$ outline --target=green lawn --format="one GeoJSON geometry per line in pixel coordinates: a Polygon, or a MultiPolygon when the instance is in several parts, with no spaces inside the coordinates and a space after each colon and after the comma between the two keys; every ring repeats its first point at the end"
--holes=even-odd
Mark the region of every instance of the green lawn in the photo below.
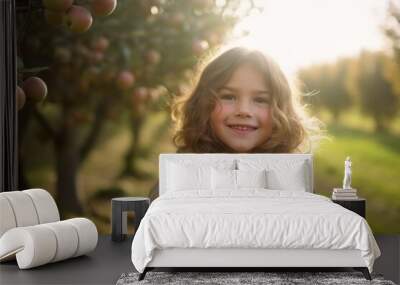
{"type": "MultiPolygon", "coordinates": [[[[375,134],[368,130],[362,130],[355,128],[350,128],[339,125],[328,125],[329,140],[323,141],[314,156],[314,169],[315,189],[316,193],[330,196],[333,187],[341,187],[343,177],[345,156],[351,155],[353,164],[352,186],[357,189],[359,196],[367,198],[367,219],[375,233],[400,233],[400,140],[398,136],[385,134],[375,134]]],[[[147,195],[157,177],[157,170],[158,154],[164,152],[174,152],[173,148],[169,141],[169,134],[165,135],[160,145],[149,158],[140,160],[138,165],[143,171],[155,174],[152,179],[142,180],[132,178],[114,179],[120,166],[121,158],[129,140],[127,132],[122,132],[94,152],[81,174],[81,181],[85,181],[86,187],[81,189],[84,197],[102,187],[117,185],[125,190],[127,195],[147,195]],[[113,153],[113,161],[104,160],[103,153],[113,153]]],[[[106,218],[110,214],[109,202],[99,202],[96,205],[106,218]]],[[[105,221],[101,227],[103,232],[109,230],[109,225],[105,221]]]]}
{"type": "Polygon", "coordinates": [[[375,134],[368,131],[352,128],[348,128],[338,125],[334,126],[330,125],[328,128],[331,140],[323,142],[314,157],[315,185],[316,192],[324,195],[329,196],[333,187],[341,187],[344,169],[344,161],[346,156],[350,155],[352,159],[352,186],[357,189],[359,196],[367,198],[367,219],[374,231],[380,233],[400,233],[400,139],[397,135],[381,134],[375,134]]]}
{"type": "MultiPolygon", "coordinates": [[[[400,233],[400,130],[392,127],[392,134],[374,134],[373,129],[373,123],[359,114],[354,113],[343,116],[341,121],[332,123],[329,118],[323,121],[331,122],[327,127],[330,138],[322,143],[315,153],[314,160],[315,193],[330,196],[333,187],[341,187],[344,169],[344,161],[346,156],[351,156],[353,164],[352,186],[358,189],[359,196],[367,198],[367,219],[374,231],[378,233],[400,233]]],[[[151,147],[151,151],[148,156],[140,159],[137,164],[142,172],[150,174],[149,178],[141,179],[131,177],[117,178],[122,166],[123,155],[129,145],[130,137],[127,128],[120,128],[120,132],[115,132],[111,135],[93,151],[81,170],[78,179],[79,196],[84,204],[88,216],[96,222],[100,232],[105,233],[110,232],[110,203],[109,198],[91,200],[94,193],[102,189],[110,189],[110,195],[114,195],[112,189],[118,188],[124,190],[123,195],[137,196],[148,195],[158,176],[158,154],[165,152],[174,152],[174,148],[171,143],[171,131],[166,132],[156,143],[152,135],[163,124],[166,114],[161,113],[150,117],[144,128],[144,134],[141,138],[142,145],[151,147]],[[97,213],[97,217],[91,216],[93,212],[97,213]]],[[[36,185],[54,192],[54,173],[50,167],[37,170],[32,169],[30,176],[36,185]]]]}

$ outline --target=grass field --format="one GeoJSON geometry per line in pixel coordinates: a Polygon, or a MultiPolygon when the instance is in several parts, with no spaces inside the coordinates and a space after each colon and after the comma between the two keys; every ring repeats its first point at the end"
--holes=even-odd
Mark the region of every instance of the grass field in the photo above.
{"type": "Polygon", "coordinates": [[[392,135],[376,134],[371,134],[367,132],[341,126],[329,126],[329,132],[332,137],[332,140],[322,143],[315,155],[314,161],[315,182],[316,192],[329,196],[333,187],[341,187],[344,172],[344,160],[347,155],[350,155],[352,159],[352,186],[358,190],[358,195],[367,199],[367,219],[375,232],[386,233],[400,232],[400,142],[398,137],[392,135]]]}
{"type": "MultiPolygon", "coordinates": [[[[367,199],[367,219],[375,233],[400,233],[400,128],[395,124],[390,134],[374,134],[372,121],[355,112],[343,116],[339,122],[333,122],[329,116],[324,118],[330,139],[324,140],[315,153],[314,164],[315,193],[330,196],[333,187],[341,187],[344,170],[344,161],[347,155],[351,156],[353,164],[352,186],[358,190],[358,195],[367,199]]],[[[105,233],[110,232],[109,220],[110,216],[110,201],[107,195],[102,199],[92,199],[93,195],[101,189],[113,189],[118,188],[123,190],[123,195],[138,196],[147,196],[157,179],[158,173],[158,154],[165,152],[175,152],[174,148],[171,143],[171,132],[166,132],[153,149],[148,157],[139,159],[138,164],[140,170],[151,175],[146,179],[139,179],[131,177],[117,178],[121,169],[123,156],[129,144],[130,137],[127,129],[122,129],[96,148],[85,163],[79,175],[78,183],[79,189],[79,197],[83,201],[89,216],[95,220],[100,232],[105,233]]],[[[165,114],[161,113],[150,118],[146,123],[145,132],[141,140],[142,145],[153,143],[151,134],[158,129],[165,119],[165,114]]],[[[52,191],[54,187],[54,173],[48,168],[45,173],[40,174],[36,169],[30,176],[41,186],[52,191]]],[[[110,193],[111,197],[119,193],[110,193]]]]}
{"type": "Polygon", "coordinates": [[[344,173],[344,161],[346,156],[351,156],[352,162],[352,186],[358,190],[358,195],[367,199],[367,219],[374,232],[381,233],[400,233],[400,116],[393,120],[387,133],[375,133],[372,119],[364,116],[355,109],[342,115],[339,121],[335,121],[327,113],[321,113],[320,117],[327,125],[329,139],[324,141],[315,153],[314,162],[315,182],[316,192],[330,197],[332,188],[341,186],[344,173]]]}

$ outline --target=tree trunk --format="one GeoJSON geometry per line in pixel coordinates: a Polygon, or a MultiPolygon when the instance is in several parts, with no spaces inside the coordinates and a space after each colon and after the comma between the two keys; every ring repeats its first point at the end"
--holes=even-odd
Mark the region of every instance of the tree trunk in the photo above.
{"type": "Polygon", "coordinates": [[[121,176],[140,176],[136,168],[137,153],[139,146],[139,141],[141,129],[143,122],[143,117],[134,115],[131,120],[131,126],[130,126],[132,138],[131,143],[127,152],[124,159],[125,161],[123,171],[121,172],[121,176]]]}
{"type": "Polygon", "coordinates": [[[73,214],[82,214],[82,208],[77,193],[77,176],[79,168],[79,150],[76,139],[77,135],[74,131],[72,126],[68,126],[68,122],[63,126],[63,130],[59,134],[55,145],[56,159],[57,189],[57,200],[60,211],[63,216],[73,214]]]}
{"type": "Polygon", "coordinates": [[[333,110],[332,111],[333,119],[335,124],[337,124],[339,120],[340,112],[339,110],[335,109],[333,110]]]}
{"type": "Polygon", "coordinates": [[[382,133],[386,131],[386,127],[384,122],[380,117],[376,116],[374,117],[375,123],[375,132],[378,133],[382,133]]]}

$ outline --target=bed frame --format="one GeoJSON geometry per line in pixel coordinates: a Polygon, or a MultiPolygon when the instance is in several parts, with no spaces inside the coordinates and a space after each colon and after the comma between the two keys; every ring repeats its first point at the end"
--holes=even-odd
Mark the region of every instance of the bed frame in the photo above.
{"type": "MultiPolygon", "coordinates": [[[[139,280],[143,280],[147,272],[156,268],[190,268],[194,267],[201,268],[207,267],[218,268],[237,268],[239,272],[246,268],[302,268],[307,267],[312,268],[316,267],[321,268],[338,268],[349,267],[362,272],[364,276],[367,280],[372,280],[369,271],[363,259],[362,259],[360,250],[340,250],[318,249],[279,249],[229,248],[218,249],[214,248],[207,249],[189,248],[170,248],[166,249],[157,249],[154,253],[153,259],[139,276],[139,280]]],[[[192,161],[199,160],[207,160],[212,164],[212,160],[229,159],[235,160],[240,158],[273,159],[305,160],[307,167],[306,173],[308,184],[305,191],[313,193],[313,167],[311,154],[161,154],[159,161],[159,191],[160,195],[166,192],[165,184],[168,178],[166,174],[166,166],[168,161],[187,159],[192,161]]]]}

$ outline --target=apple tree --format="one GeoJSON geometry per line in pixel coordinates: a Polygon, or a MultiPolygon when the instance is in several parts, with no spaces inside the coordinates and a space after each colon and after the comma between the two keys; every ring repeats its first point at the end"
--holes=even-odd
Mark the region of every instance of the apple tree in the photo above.
{"type": "Polygon", "coordinates": [[[145,120],[156,110],[164,110],[169,98],[179,93],[184,83],[190,80],[193,69],[200,57],[223,43],[240,17],[257,8],[252,1],[226,0],[221,1],[207,0],[119,0],[117,6],[115,0],[46,0],[29,14],[29,18],[21,19],[20,29],[24,35],[21,53],[25,67],[46,82],[47,98],[39,104],[29,104],[21,110],[20,128],[23,147],[20,154],[21,162],[21,184],[29,188],[29,182],[23,162],[33,149],[29,147],[39,134],[43,141],[47,141],[54,156],[46,162],[51,163],[55,174],[56,194],[62,213],[80,213],[83,209],[78,194],[77,176],[82,165],[99,142],[110,138],[102,135],[109,121],[127,120],[132,139],[126,155],[121,175],[137,175],[135,164],[139,154],[152,146],[141,146],[139,141],[145,120]],[[40,67],[34,70],[30,67],[40,67]]]}

